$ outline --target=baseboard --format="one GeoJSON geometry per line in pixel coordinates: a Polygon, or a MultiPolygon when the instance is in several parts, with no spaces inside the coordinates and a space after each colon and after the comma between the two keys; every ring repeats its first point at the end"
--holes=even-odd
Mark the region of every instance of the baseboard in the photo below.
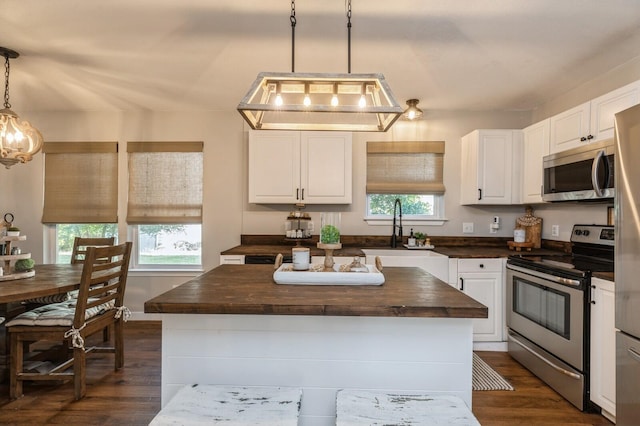
{"type": "Polygon", "coordinates": [[[507,352],[508,349],[507,342],[473,342],[473,351],[490,351],[503,352],[507,352]]]}

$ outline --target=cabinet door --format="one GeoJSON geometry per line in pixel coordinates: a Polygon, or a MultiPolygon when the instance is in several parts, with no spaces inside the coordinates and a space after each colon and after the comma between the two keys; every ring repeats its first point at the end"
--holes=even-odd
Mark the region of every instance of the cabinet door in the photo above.
{"type": "Polygon", "coordinates": [[[300,196],[300,132],[272,131],[252,131],[249,135],[248,190],[250,203],[297,203],[300,196]]]}
{"type": "Polygon", "coordinates": [[[615,114],[640,103],[640,82],[636,82],[618,89],[604,95],[591,101],[591,105],[590,134],[594,136],[594,141],[611,138],[614,136],[614,124],[615,114]]]}
{"type": "Polygon", "coordinates": [[[468,272],[464,273],[459,273],[458,278],[459,289],[488,308],[488,318],[484,319],[473,319],[473,327],[474,341],[488,341],[497,342],[502,341],[502,331],[501,286],[502,282],[501,273],[497,272],[493,273],[477,273],[468,272]]]}
{"type": "Polygon", "coordinates": [[[519,190],[519,178],[514,187],[514,147],[520,143],[520,139],[514,140],[514,133],[522,134],[520,131],[497,129],[499,130],[478,130],[462,138],[462,162],[461,166],[462,198],[462,204],[486,204],[490,205],[511,204],[520,200],[514,200],[514,189],[519,190]]]}
{"type": "Polygon", "coordinates": [[[301,137],[301,201],[310,204],[348,204],[352,202],[352,144],[351,133],[343,132],[302,132],[301,137]]]}
{"type": "Polygon", "coordinates": [[[603,414],[611,420],[615,419],[616,411],[616,356],[615,349],[616,345],[615,326],[615,287],[613,282],[592,278],[591,328],[591,354],[590,399],[603,409],[603,414]]]}
{"type": "Polygon", "coordinates": [[[549,138],[550,120],[547,119],[523,129],[523,152],[521,165],[522,171],[522,203],[542,203],[543,170],[543,157],[549,154],[549,138]]]}
{"type": "Polygon", "coordinates": [[[555,153],[577,147],[593,139],[593,135],[589,140],[590,132],[590,102],[587,102],[550,118],[550,153],[555,153]]]}

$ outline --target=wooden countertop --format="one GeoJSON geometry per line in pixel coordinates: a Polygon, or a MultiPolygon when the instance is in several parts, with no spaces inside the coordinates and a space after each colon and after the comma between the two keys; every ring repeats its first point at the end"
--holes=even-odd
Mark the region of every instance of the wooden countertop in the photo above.
{"type": "Polygon", "coordinates": [[[488,318],[488,308],[419,268],[393,267],[384,268],[385,282],[382,286],[332,286],[286,285],[276,284],[273,280],[274,268],[270,265],[222,265],[146,302],[144,309],[145,313],[290,315],[348,316],[399,317],[465,318],[488,318]]]}
{"type": "MultiPolygon", "coordinates": [[[[518,252],[511,250],[505,245],[504,247],[486,246],[436,246],[434,251],[452,258],[494,258],[507,257],[512,254],[533,255],[556,255],[561,252],[542,248],[518,252]]],[[[296,245],[264,245],[260,244],[252,245],[247,245],[243,244],[221,252],[222,255],[269,255],[274,256],[280,253],[284,255],[291,254],[291,249],[296,245]]],[[[362,248],[380,249],[391,250],[387,247],[346,247],[344,245],[342,249],[334,251],[333,256],[342,257],[364,256],[362,248]]],[[[311,256],[324,256],[325,252],[314,245],[303,245],[301,246],[310,248],[311,256]]],[[[408,250],[401,246],[393,250],[401,252],[408,250]]]]}

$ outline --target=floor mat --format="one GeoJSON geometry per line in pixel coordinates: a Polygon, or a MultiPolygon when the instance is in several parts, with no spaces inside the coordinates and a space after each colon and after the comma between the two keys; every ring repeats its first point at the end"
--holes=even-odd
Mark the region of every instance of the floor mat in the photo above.
{"type": "Polygon", "coordinates": [[[475,391],[498,390],[514,390],[513,386],[481,359],[475,352],[473,355],[473,365],[472,388],[475,391]]]}

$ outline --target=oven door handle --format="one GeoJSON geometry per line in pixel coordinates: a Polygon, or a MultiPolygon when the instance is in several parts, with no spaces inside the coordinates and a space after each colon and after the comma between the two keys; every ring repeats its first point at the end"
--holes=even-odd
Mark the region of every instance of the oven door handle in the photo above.
{"type": "Polygon", "coordinates": [[[579,380],[581,379],[581,376],[557,365],[551,362],[539,354],[534,351],[518,340],[509,333],[508,337],[510,341],[511,341],[530,353],[557,371],[574,379],[579,380]]]}
{"type": "Polygon", "coordinates": [[[507,268],[515,271],[531,275],[533,276],[560,284],[572,286],[576,287],[580,287],[581,283],[580,280],[577,280],[559,277],[526,268],[521,267],[509,264],[507,264],[507,268]]]}

